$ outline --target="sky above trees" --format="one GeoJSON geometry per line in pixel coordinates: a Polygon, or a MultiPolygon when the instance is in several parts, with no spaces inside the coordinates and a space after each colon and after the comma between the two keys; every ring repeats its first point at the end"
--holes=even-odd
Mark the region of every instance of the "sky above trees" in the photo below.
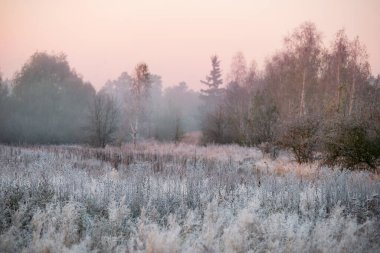
{"type": "Polygon", "coordinates": [[[283,46],[283,38],[302,22],[310,21],[315,23],[318,30],[322,32],[325,45],[329,46],[336,32],[344,27],[349,37],[359,36],[361,42],[366,45],[373,75],[380,74],[380,36],[378,27],[380,23],[380,0],[357,1],[353,0],[317,1],[289,0],[289,1],[218,0],[203,1],[199,0],[189,1],[167,0],[156,1],[88,0],[79,1],[73,0],[62,1],[40,0],[29,1],[23,0],[0,0],[0,71],[4,78],[12,78],[14,74],[35,51],[62,52],[66,54],[71,66],[98,89],[109,79],[115,79],[121,72],[132,69],[136,63],[143,61],[149,64],[151,72],[162,75],[164,86],[174,85],[185,80],[191,88],[199,90],[202,86],[200,82],[208,72],[210,55],[219,54],[224,76],[228,73],[232,56],[238,51],[243,52],[248,61],[255,60],[260,68],[265,63],[265,59],[283,46]]]}

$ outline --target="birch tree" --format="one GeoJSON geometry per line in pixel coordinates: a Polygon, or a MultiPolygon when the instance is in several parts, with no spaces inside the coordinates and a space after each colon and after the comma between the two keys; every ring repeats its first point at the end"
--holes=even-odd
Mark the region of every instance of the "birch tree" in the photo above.
{"type": "Polygon", "coordinates": [[[143,116],[145,107],[146,100],[149,95],[149,91],[151,87],[151,79],[148,67],[146,63],[139,63],[135,68],[134,76],[131,87],[132,99],[132,115],[133,120],[130,124],[132,139],[135,146],[136,146],[139,133],[140,124],[140,120],[143,116]]]}
{"type": "Polygon", "coordinates": [[[344,98],[347,90],[348,74],[348,60],[350,52],[349,51],[349,42],[344,30],[342,29],[337,32],[336,36],[326,60],[327,67],[325,73],[325,78],[329,84],[325,92],[330,93],[332,88],[336,89],[336,96],[334,100],[335,102],[335,109],[337,113],[341,113],[344,109],[344,98]]]}
{"type": "Polygon", "coordinates": [[[288,56],[294,63],[296,78],[295,82],[299,84],[300,93],[299,96],[299,116],[304,116],[307,114],[306,93],[308,89],[313,89],[312,84],[315,84],[318,78],[318,73],[321,61],[321,34],[317,31],[316,27],[313,23],[307,22],[298,27],[290,36],[285,38],[285,45],[288,56]]]}
{"type": "Polygon", "coordinates": [[[349,107],[348,112],[348,116],[351,116],[353,112],[355,100],[356,100],[357,86],[360,81],[368,80],[370,73],[370,69],[368,61],[368,56],[365,48],[360,42],[357,36],[350,44],[350,68],[352,76],[350,92],[349,107]]]}
{"type": "Polygon", "coordinates": [[[242,52],[237,52],[233,57],[231,63],[231,70],[229,76],[229,83],[234,82],[241,86],[243,86],[245,83],[247,76],[247,67],[246,60],[242,52]]]}

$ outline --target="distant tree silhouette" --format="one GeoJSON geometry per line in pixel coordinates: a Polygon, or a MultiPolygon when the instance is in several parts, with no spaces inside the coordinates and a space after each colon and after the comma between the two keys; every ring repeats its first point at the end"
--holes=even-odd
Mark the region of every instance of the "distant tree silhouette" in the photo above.
{"type": "Polygon", "coordinates": [[[2,79],[1,72],[0,74],[0,141],[3,140],[5,141],[7,138],[7,133],[5,132],[6,128],[5,127],[6,123],[8,120],[9,113],[8,102],[8,89],[6,85],[3,81],[2,79]]]}
{"type": "Polygon", "coordinates": [[[88,83],[84,83],[75,71],[71,70],[65,55],[51,55],[44,53],[36,52],[28,61],[16,75],[14,81],[14,87],[12,92],[13,106],[13,113],[9,123],[13,137],[13,141],[31,143],[71,143],[84,141],[81,131],[86,119],[86,109],[95,93],[94,88],[88,83]]]}
{"type": "Polygon", "coordinates": [[[97,147],[105,147],[106,145],[114,140],[114,134],[117,130],[119,117],[119,113],[115,101],[108,95],[104,93],[99,93],[94,97],[92,106],[90,107],[88,121],[88,125],[85,130],[88,132],[89,140],[91,144],[97,147]]]}

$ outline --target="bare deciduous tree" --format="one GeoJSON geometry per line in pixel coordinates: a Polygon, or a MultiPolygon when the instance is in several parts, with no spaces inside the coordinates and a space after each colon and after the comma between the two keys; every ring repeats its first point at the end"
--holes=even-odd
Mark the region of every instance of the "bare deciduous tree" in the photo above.
{"type": "Polygon", "coordinates": [[[345,34],[344,30],[339,30],[336,36],[336,39],[333,45],[333,50],[330,57],[334,66],[333,68],[335,71],[337,87],[337,97],[336,102],[337,106],[337,112],[339,113],[342,107],[342,91],[345,86],[345,73],[347,76],[348,58],[349,54],[348,41],[347,37],[345,34]]]}
{"type": "Polygon", "coordinates": [[[88,131],[91,144],[98,147],[104,147],[113,140],[113,135],[117,129],[117,125],[119,117],[119,112],[117,108],[114,100],[110,96],[106,94],[100,93],[95,96],[90,110],[88,126],[86,129],[88,131]]]}
{"type": "Polygon", "coordinates": [[[307,21],[298,28],[289,36],[285,39],[285,43],[289,56],[294,62],[294,69],[298,75],[296,82],[300,83],[300,93],[299,116],[304,116],[307,112],[306,96],[306,92],[310,87],[311,83],[316,79],[320,65],[321,47],[321,34],[317,30],[314,24],[307,21]]]}
{"type": "Polygon", "coordinates": [[[247,74],[247,66],[245,58],[243,53],[242,52],[238,52],[233,56],[231,66],[231,71],[229,75],[229,82],[235,82],[239,85],[244,85],[246,80],[247,74]]]}
{"type": "Polygon", "coordinates": [[[361,45],[358,36],[350,44],[350,61],[352,78],[351,82],[350,97],[349,104],[348,115],[351,116],[353,111],[357,90],[357,84],[360,79],[365,79],[369,78],[370,73],[370,69],[368,61],[368,56],[365,47],[361,45]]]}

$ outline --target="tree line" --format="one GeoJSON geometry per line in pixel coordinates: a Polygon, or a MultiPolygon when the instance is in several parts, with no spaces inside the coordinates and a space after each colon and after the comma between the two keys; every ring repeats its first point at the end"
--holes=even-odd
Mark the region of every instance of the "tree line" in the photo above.
{"type": "Polygon", "coordinates": [[[200,130],[198,117],[199,101],[198,93],[188,88],[187,84],[183,82],[173,87],[162,90],[161,77],[150,73],[147,64],[143,63],[137,64],[135,69],[129,75],[126,71],[115,80],[108,81],[98,93],[91,84],[83,81],[81,77],[75,70],[71,69],[65,55],[51,55],[44,52],[38,52],[33,54],[11,81],[3,81],[0,75],[0,142],[16,144],[88,144],[99,147],[104,147],[108,144],[121,144],[125,142],[137,142],[138,140],[151,138],[170,141],[179,141],[185,132],[200,130]]]}
{"type": "Polygon", "coordinates": [[[233,143],[249,146],[260,146],[266,151],[275,154],[279,147],[291,150],[298,162],[309,162],[322,153],[325,163],[340,164],[351,167],[361,164],[374,168],[380,152],[380,78],[372,76],[365,47],[357,37],[350,40],[343,29],[337,32],[333,41],[327,46],[323,44],[321,34],[313,23],[305,22],[284,38],[283,47],[267,59],[262,70],[258,69],[254,61],[248,65],[243,54],[239,52],[233,57],[230,70],[225,77],[220,67],[220,59],[216,55],[211,57],[211,70],[202,83],[203,87],[200,92],[191,91],[185,82],[163,90],[160,76],[151,73],[146,63],[137,64],[133,71],[121,73],[117,79],[108,81],[100,91],[96,92],[92,85],[86,82],[71,68],[64,55],[51,55],[39,52],[35,53],[14,76],[9,85],[0,79],[0,141],[8,143],[54,144],[67,143],[86,143],[102,147],[109,143],[118,144],[129,142],[137,143],[141,139],[151,138],[179,142],[186,132],[202,130],[202,143],[233,143]]]}
{"type": "Polygon", "coordinates": [[[230,143],[252,146],[260,145],[263,149],[274,154],[279,147],[291,150],[298,162],[309,162],[321,153],[325,163],[333,165],[337,164],[352,168],[356,166],[368,166],[375,169],[380,153],[380,76],[372,77],[365,47],[357,38],[349,39],[343,29],[337,32],[334,41],[327,47],[322,44],[321,34],[313,23],[305,22],[285,38],[283,48],[266,61],[264,70],[258,71],[254,62],[248,67],[243,54],[239,53],[234,56],[225,86],[221,77],[220,62],[217,56],[211,57],[212,69],[203,82],[206,88],[201,91],[204,109],[202,120],[203,142],[230,143]]]}

